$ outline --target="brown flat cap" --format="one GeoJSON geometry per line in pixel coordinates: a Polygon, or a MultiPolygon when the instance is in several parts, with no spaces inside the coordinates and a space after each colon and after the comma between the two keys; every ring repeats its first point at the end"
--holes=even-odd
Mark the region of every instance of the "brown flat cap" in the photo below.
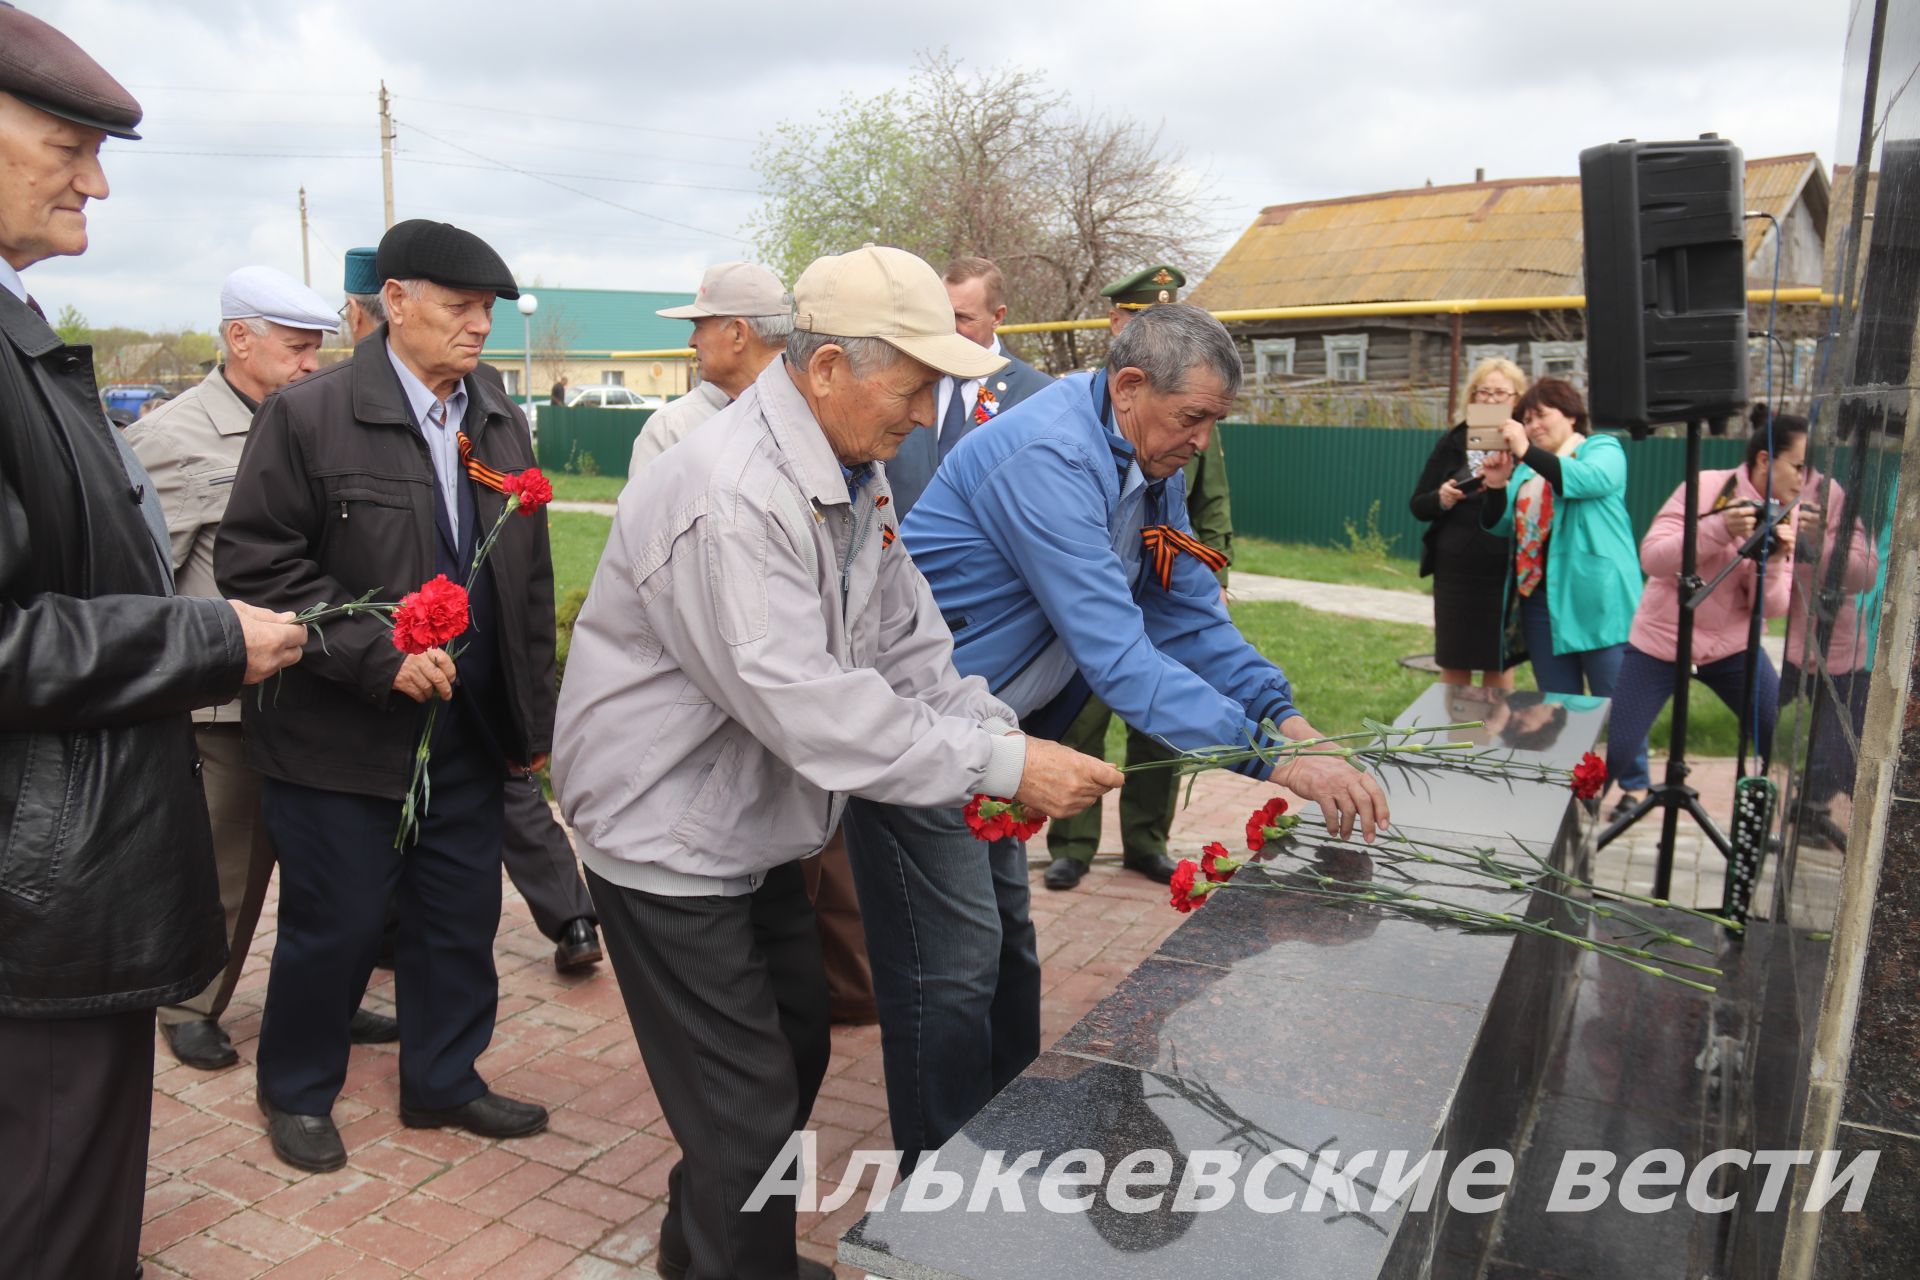
{"type": "Polygon", "coordinates": [[[144,115],[133,96],[69,38],[45,22],[0,0],[0,90],[48,114],[125,139],[138,140],[139,134],[133,130],[144,115]]]}

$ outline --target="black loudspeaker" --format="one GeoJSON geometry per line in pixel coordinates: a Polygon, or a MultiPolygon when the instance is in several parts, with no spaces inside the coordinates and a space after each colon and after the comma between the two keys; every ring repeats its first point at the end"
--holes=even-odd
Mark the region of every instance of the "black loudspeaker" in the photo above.
{"type": "Polygon", "coordinates": [[[1697,141],[1658,143],[1621,142],[1583,150],[1580,163],[1585,248],[1590,416],[1597,427],[1627,427],[1640,437],[1654,424],[1737,415],[1748,399],[1748,349],[1742,152],[1732,144],[1708,134],[1697,141]]]}

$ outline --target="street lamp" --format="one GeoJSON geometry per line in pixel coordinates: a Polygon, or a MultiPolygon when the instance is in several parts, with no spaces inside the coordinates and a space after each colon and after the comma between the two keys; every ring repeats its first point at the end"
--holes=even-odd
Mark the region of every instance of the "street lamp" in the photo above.
{"type": "Polygon", "coordinates": [[[530,330],[531,317],[538,308],[538,299],[533,293],[522,293],[517,300],[517,308],[523,317],[523,404],[530,409],[533,403],[533,388],[531,378],[531,353],[530,330]]]}

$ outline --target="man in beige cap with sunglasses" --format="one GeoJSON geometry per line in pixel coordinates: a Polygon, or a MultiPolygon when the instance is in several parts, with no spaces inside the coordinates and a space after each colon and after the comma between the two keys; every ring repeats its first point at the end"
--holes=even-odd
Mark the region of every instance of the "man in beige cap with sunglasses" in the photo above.
{"type": "Polygon", "coordinates": [[[773,272],[756,264],[736,261],[716,265],[706,270],[693,304],[656,311],[660,317],[693,321],[689,344],[697,355],[701,383],[650,417],[633,445],[628,480],[636,479],[646,466],[745,391],[768,365],[775,362],[793,329],[790,296],[773,272]]]}
{"type": "Polygon", "coordinates": [[[830,1274],[825,1265],[796,1258],[792,1196],[744,1208],[794,1131],[805,1126],[829,1056],[827,995],[819,945],[799,863],[823,847],[851,794],[903,805],[957,807],[977,792],[1016,797],[1049,816],[1077,812],[1122,780],[1107,763],[1017,733],[1009,708],[953,669],[951,636],[902,543],[883,467],[913,430],[931,426],[939,378],[991,374],[1000,359],[959,334],[939,275],[900,249],[870,247],[813,263],[794,286],[794,330],[784,353],[738,399],[630,484],[574,634],[557,726],[554,781],[578,845],[642,1056],[683,1158],[673,1171],[656,1266],[662,1276],[778,1280],[830,1274]]]}

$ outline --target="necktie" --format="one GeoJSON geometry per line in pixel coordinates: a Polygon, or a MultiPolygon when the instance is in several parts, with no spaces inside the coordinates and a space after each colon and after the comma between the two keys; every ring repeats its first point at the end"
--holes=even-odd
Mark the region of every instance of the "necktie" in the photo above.
{"type": "Polygon", "coordinates": [[[958,379],[953,379],[951,395],[946,413],[942,421],[938,442],[937,458],[942,461],[965,432],[966,415],[963,391],[965,383],[958,379]]]}

